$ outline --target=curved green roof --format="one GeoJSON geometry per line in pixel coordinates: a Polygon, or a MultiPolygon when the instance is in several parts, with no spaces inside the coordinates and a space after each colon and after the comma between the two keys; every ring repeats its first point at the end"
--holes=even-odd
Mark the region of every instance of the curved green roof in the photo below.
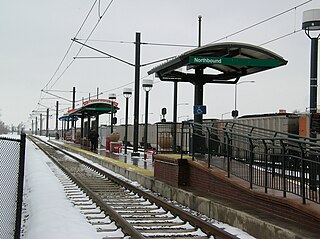
{"type": "Polygon", "coordinates": [[[224,42],[205,45],[186,52],[150,70],[147,74],[151,74],[155,73],[157,77],[164,81],[191,82],[193,83],[199,81],[193,73],[186,73],[179,71],[179,68],[186,66],[187,67],[187,71],[193,69],[204,69],[208,68],[214,71],[202,75],[201,80],[204,83],[235,83],[234,79],[239,79],[240,77],[256,73],[281,66],[286,65],[287,61],[279,55],[273,52],[261,47],[245,43],[231,42],[224,42]]]}
{"type": "Polygon", "coordinates": [[[90,100],[83,102],[83,106],[80,107],[80,108],[69,110],[67,114],[64,115],[65,118],[79,117],[80,118],[91,116],[101,115],[102,114],[111,113],[112,109],[112,102],[113,104],[113,113],[115,113],[119,110],[118,103],[114,101],[112,101],[108,99],[92,99],[94,100],[90,100]]]}

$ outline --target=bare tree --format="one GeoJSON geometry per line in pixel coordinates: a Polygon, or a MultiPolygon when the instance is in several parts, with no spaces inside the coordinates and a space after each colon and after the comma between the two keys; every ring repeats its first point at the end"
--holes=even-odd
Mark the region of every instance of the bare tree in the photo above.
{"type": "MultiPolygon", "coordinates": [[[[8,127],[4,124],[5,123],[0,120],[0,134],[7,134],[9,131],[8,127]]],[[[0,118],[1,116],[1,108],[0,110],[0,118]]]]}
{"type": "Polygon", "coordinates": [[[9,131],[8,127],[3,123],[5,122],[0,121],[0,134],[7,134],[9,131]]]}

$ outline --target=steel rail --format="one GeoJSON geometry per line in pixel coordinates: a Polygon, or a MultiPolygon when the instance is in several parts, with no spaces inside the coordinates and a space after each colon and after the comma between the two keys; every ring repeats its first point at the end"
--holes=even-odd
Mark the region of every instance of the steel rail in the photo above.
{"type": "MultiPolygon", "coordinates": [[[[195,216],[190,213],[179,208],[169,203],[164,200],[153,195],[141,189],[134,186],[128,182],[122,180],[113,175],[106,172],[100,168],[87,162],[82,160],[74,155],[65,150],[62,149],[55,145],[50,144],[38,138],[37,139],[48,145],[56,150],[61,152],[75,160],[79,161],[86,166],[107,177],[112,181],[120,185],[144,198],[145,198],[175,215],[177,215],[183,220],[187,221],[192,225],[203,230],[203,232],[209,235],[213,235],[217,239],[238,239],[238,237],[227,232],[222,229],[215,226],[210,223],[203,220],[195,216]]],[[[97,204],[105,205],[105,208],[101,207],[104,210],[109,213],[111,217],[118,221],[119,219],[119,224],[123,229],[123,230],[134,238],[146,238],[142,235],[134,228],[113,209],[102,201],[101,197],[97,196],[93,191],[86,187],[82,181],[78,179],[73,176],[71,176],[74,181],[81,187],[86,190],[84,190],[94,201],[95,199],[97,204]]],[[[62,169],[67,175],[73,175],[68,170],[62,169]]],[[[57,165],[61,168],[64,168],[58,161],[57,165]]],[[[50,158],[52,157],[47,154],[50,158]]]]}
{"type": "MultiPolygon", "coordinates": [[[[101,197],[100,197],[85,185],[80,179],[76,177],[67,169],[59,162],[46,151],[41,145],[36,142],[35,141],[33,137],[28,137],[31,141],[39,147],[57,166],[73,180],[88,196],[92,198],[92,200],[96,202],[96,204],[112,218],[114,219],[117,225],[123,229],[123,231],[135,239],[144,239],[145,237],[140,233],[124,219],[113,209],[109,206],[104,203],[101,197]]],[[[78,161],[80,159],[71,154],[63,150],[59,149],[59,148],[44,141],[38,138],[36,139],[46,144],[53,148],[62,152],[68,156],[78,161]]],[[[88,166],[90,165],[85,164],[88,166]]]]}

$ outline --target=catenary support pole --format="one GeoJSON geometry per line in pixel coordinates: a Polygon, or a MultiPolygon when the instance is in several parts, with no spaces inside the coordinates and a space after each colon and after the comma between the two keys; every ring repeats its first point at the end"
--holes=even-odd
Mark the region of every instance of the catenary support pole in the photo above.
{"type": "Polygon", "coordinates": [[[46,118],[46,137],[50,136],[49,135],[49,108],[47,108],[47,110],[46,115],[47,113],[46,118]]]}
{"type": "Polygon", "coordinates": [[[136,32],[135,49],[135,76],[134,105],[134,122],[133,141],[133,156],[137,156],[139,155],[138,150],[138,142],[139,136],[138,138],[139,124],[139,98],[140,78],[140,54],[141,38],[141,34],[138,32],[136,32]]]}
{"type": "Polygon", "coordinates": [[[177,119],[177,109],[178,101],[177,103],[178,93],[178,82],[174,82],[174,95],[173,112],[173,144],[173,152],[176,153],[177,151],[177,119]]]}

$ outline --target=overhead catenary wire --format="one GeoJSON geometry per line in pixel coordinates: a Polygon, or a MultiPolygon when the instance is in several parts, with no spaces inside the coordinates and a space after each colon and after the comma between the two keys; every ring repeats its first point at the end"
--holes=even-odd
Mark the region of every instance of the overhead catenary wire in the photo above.
{"type": "MultiPolygon", "coordinates": [[[[98,19],[98,20],[93,28],[86,39],[85,42],[86,43],[93,33],[99,24],[101,20],[110,7],[114,0],[111,0],[106,8],[102,14],[98,19]]],[[[52,88],[61,78],[74,62],[75,61],[74,57],[62,73],[56,80],[51,87],[52,88]]],[[[76,58],[79,55],[83,48],[83,45],[78,51],[76,55],[76,58]]],[[[73,38],[76,39],[76,37],[73,38]]]]}
{"type": "MultiPolygon", "coordinates": [[[[38,103],[41,101],[43,90],[47,89],[50,83],[54,78],[60,69],[70,51],[73,44],[73,42],[71,42],[66,52],[62,58],[55,71],[48,82],[47,83],[42,89],[40,95],[38,103]]],[[[79,36],[78,35],[82,29],[84,25],[88,19],[97,2],[97,0],[95,0],[86,16],[84,20],[80,26],[80,27],[76,33],[75,36],[79,36]]],[[[71,67],[70,66],[70,64],[69,64],[67,68],[71,67]]],[[[66,70],[65,68],[64,73],[66,70]]]]}
{"type": "Polygon", "coordinates": [[[49,92],[47,91],[41,91],[52,96],[54,96],[60,99],[62,99],[69,102],[73,102],[72,101],[68,99],[57,95],[49,92]]]}
{"type": "MultiPolygon", "coordinates": [[[[222,38],[220,38],[212,42],[212,43],[223,40],[236,35],[243,32],[258,26],[264,23],[274,19],[294,10],[301,7],[306,4],[311,2],[313,0],[308,0],[296,6],[281,12],[277,14],[258,22],[228,35],[222,38]]],[[[126,43],[131,44],[135,42],[123,41],[98,40],[89,39],[101,20],[104,15],[109,8],[113,1],[111,0],[108,6],[105,10],[101,16],[100,13],[100,9],[99,10],[99,19],[93,29],[85,40],[85,42],[92,41],[112,42],[117,43],[126,43]]],[[[182,44],[178,44],[156,43],[151,43],[145,42],[140,44],[159,46],[163,46],[186,47],[195,47],[191,45],[182,44]]],[[[270,40],[260,44],[260,46],[265,45],[292,35],[301,31],[294,28],[293,32],[287,33],[279,37],[270,40]]],[[[72,64],[74,62],[74,58],[67,66],[57,79],[52,85],[50,89],[56,84],[58,80],[62,77],[72,64]]],[[[122,87],[129,85],[134,83],[132,82],[115,88],[111,90],[105,91],[103,92],[108,92],[112,91],[117,90],[122,87]]],[[[62,62],[50,80],[45,87],[46,88],[52,80],[55,75],[56,75],[62,64],[62,62]]],[[[156,63],[162,60],[153,62],[143,65],[143,66],[156,63]]],[[[79,55],[83,47],[83,46],[78,50],[77,56],[79,55]]],[[[65,55],[62,61],[65,61],[66,56],[69,52],[69,49],[65,55]]],[[[82,26],[77,33],[75,38],[81,30],[82,26]]],[[[96,0],[92,8],[93,8],[97,1],[96,0]]],[[[99,0],[99,9],[100,5],[100,0],[99,0]]],[[[84,24],[86,20],[82,23],[84,24]]],[[[73,42],[70,45],[72,46],[73,42]]],[[[91,8],[89,12],[92,10],[91,8]]]]}
{"type": "MultiPolygon", "coordinates": [[[[48,86],[55,76],[59,70],[66,58],[73,44],[73,42],[71,42],[66,52],[63,57],[54,73],[48,82],[44,87],[42,90],[48,87],[48,86]]],[[[88,19],[97,2],[97,0],[95,0],[89,11],[86,16],[84,20],[80,26],[80,27],[76,33],[75,36],[76,38],[82,29],[84,25],[88,19]]]]}
{"type": "MultiPolygon", "coordinates": [[[[65,73],[70,67],[73,64],[74,60],[74,59],[71,61],[63,71],[57,78],[50,88],[49,85],[57,74],[61,67],[64,62],[65,62],[66,58],[70,51],[72,46],[74,43],[72,40],[66,52],[63,57],[54,73],[50,79],[47,83],[42,89],[40,93],[40,95],[38,103],[41,101],[42,95],[45,89],[52,89],[53,87],[57,82],[65,73]]],[[[111,0],[105,9],[102,15],[100,16],[99,14],[99,18],[97,22],[92,30],[88,36],[87,39],[88,40],[93,33],[94,31],[97,27],[102,18],[108,10],[113,2],[115,0],[111,0]]],[[[88,19],[94,8],[98,0],[95,0],[89,11],[81,25],[75,36],[76,37],[77,37],[81,30],[88,19]]],[[[83,47],[81,47],[78,52],[77,55],[77,57],[80,53],[83,47]]]]}
{"type": "MultiPolygon", "coordinates": [[[[71,39],[75,42],[82,45],[82,46],[86,47],[90,49],[98,52],[109,57],[126,64],[131,66],[135,66],[134,64],[122,59],[105,52],[102,51],[96,48],[81,42],[77,39],[71,39]]],[[[171,56],[173,57],[169,57],[162,59],[150,62],[145,64],[141,64],[140,67],[142,67],[146,66],[160,62],[174,58],[176,56],[171,56]]],[[[78,57],[74,57],[74,59],[76,58],[78,57]]]]}
{"type": "Polygon", "coordinates": [[[290,36],[294,34],[302,31],[302,29],[298,30],[293,30],[292,32],[288,33],[285,34],[271,40],[265,42],[261,44],[258,45],[260,46],[266,45],[268,44],[284,38],[290,36]]]}
{"type": "Polygon", "coordinates": [[[224,37],[218,39],[210,43],[212,43],[219,42],[220,41],[231,37],[243,32],[260,25],[274,19],[283,15],[294,10],[296,11],[296,9],[301,7],[308,3],[309,3],[313,0],[309,0],[302,3],[291,8],[274,15],[258,22],[253,24],[249,26],[239,30],[224,37]]]}
{"type": "MultiPolygon", "coordinates": [[[[43,89],[46,89],[52,81],[57,74],[65,60],[71,48],[74,43],[72,40],[67,50],[59,64],[56,70],[48,82],[43,89]]],[[[99,16],[99,18],[95,25],[89,34],[86,40],[87,41],[93,33],[97,27],[100,22],[102,18],[110,7],[114,0],[111,0],[101,16],[99,16]]],[[[95,0],[84,20],[81,25],[74,38],[76,38],[82,29],[84,25],[88,19],[94,8],[98,0],[95,0]]],[[[57,78],[55,82],[51,85],[50,90],[57,82],[65,73],[73,63],[74,62],[74,58],[67,66],[63,71],[57,78]]],[[[78,51],[77,56],[79,55],[83,47],[81,47],[78,51]]]]}
{"type": "MultiPolygon", "coordinates": [[[[139,44],[144,45],[158,46],[173,47],[197,47],[197,45],[185,44],[181,44],[163,43],[146,42],[142,42],[139,44]]],[[[129,44],[135,44],[135,42],[129,41],[121,41],[111,40],[95,39],[91,39],[87,41],[94,42],[101,42],[112,43],[129,44]]],[[[83,41],[81,40],[86,40],[80,38],[76,40],[78,40],[83,41]]]]}

